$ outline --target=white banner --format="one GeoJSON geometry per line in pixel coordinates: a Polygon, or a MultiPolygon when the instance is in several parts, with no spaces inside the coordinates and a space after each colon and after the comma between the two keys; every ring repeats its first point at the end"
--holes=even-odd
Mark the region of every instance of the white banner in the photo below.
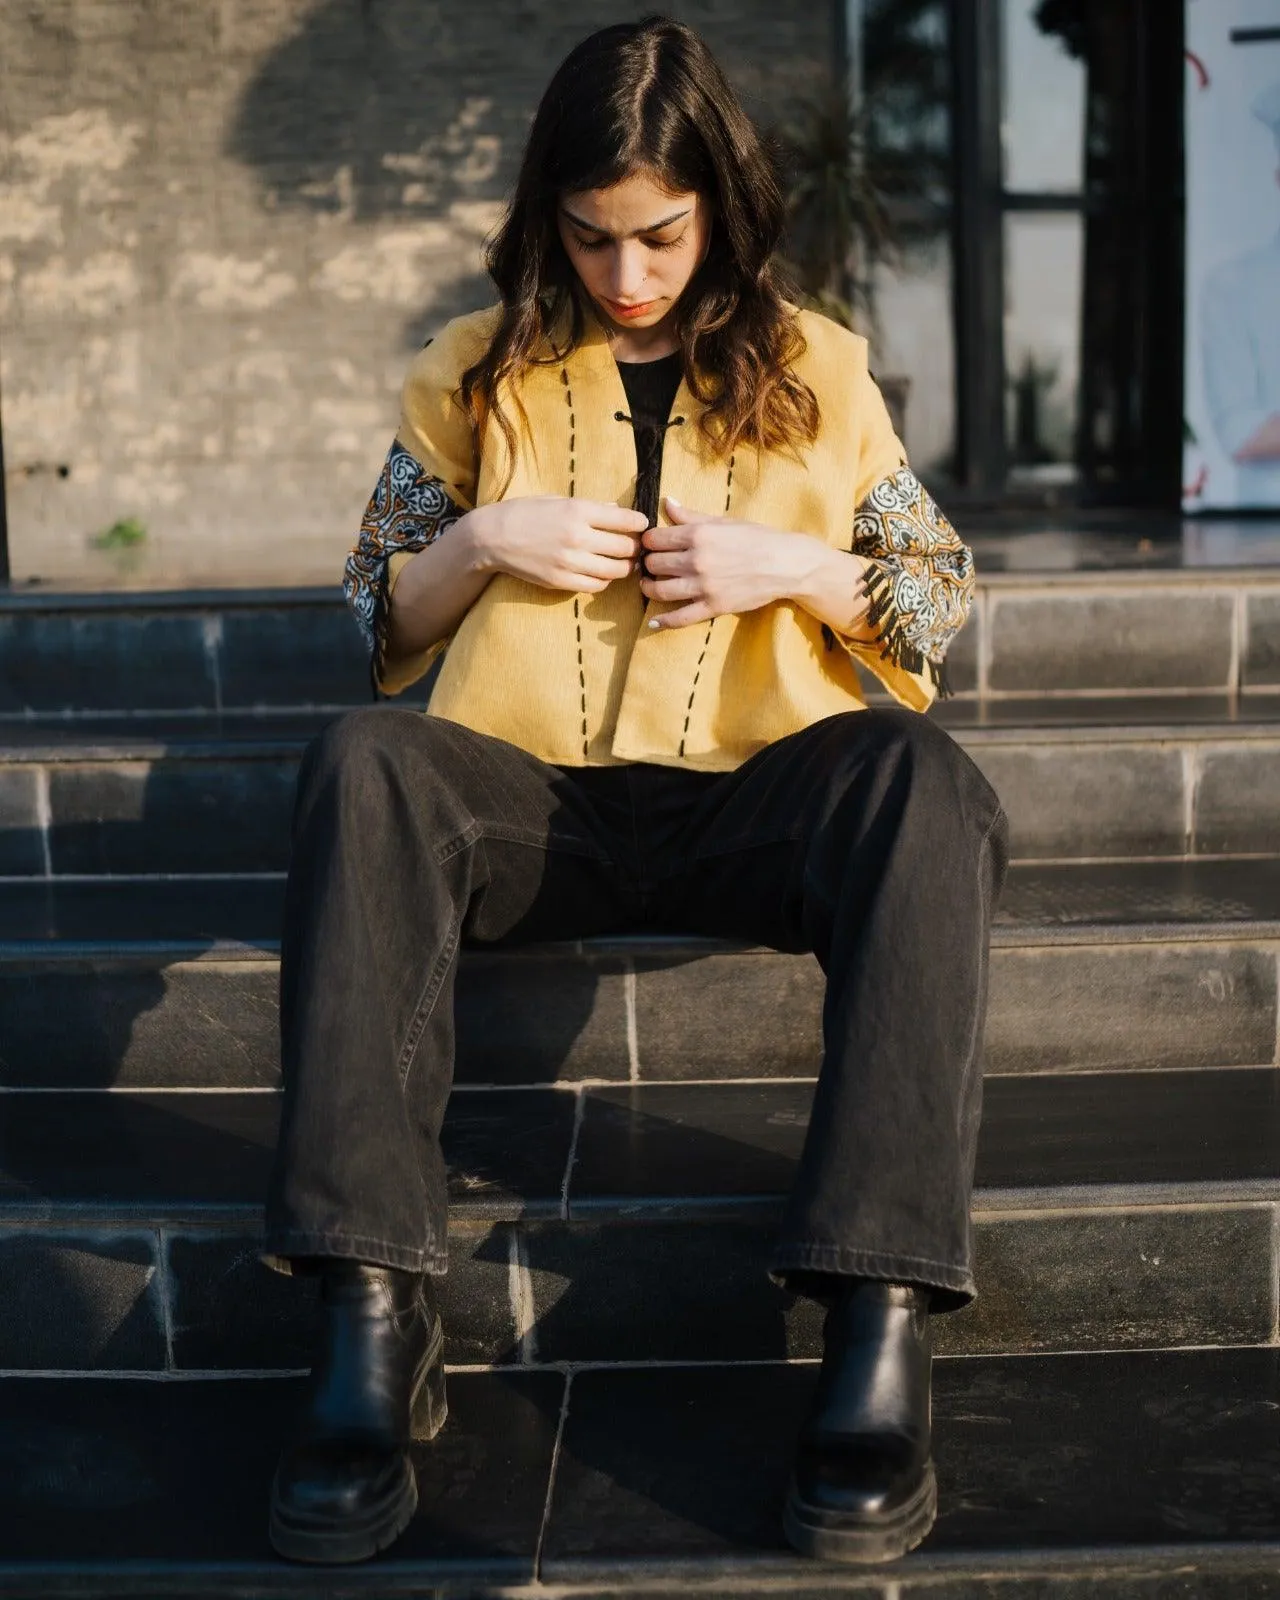
{"type": "Polygon", "coordinates": [[[1186,136],[1187,188],[1184,505],[1188,510],[1280,507],[1280,0],[1186,0],[1186,136]]]}

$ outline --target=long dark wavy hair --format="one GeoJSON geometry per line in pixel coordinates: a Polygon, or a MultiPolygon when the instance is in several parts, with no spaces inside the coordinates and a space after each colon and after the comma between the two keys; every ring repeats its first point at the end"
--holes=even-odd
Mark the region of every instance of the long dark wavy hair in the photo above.
{"type": "Polygon", "coordinates": [[[482,411],[491,411],[514,454],[517,434],[495,398],[500,380],[536,364],[552,364],[566,353],[536,356],[537,348],[568,312],[570,348],[580,340],[584,326],[581,283],[560,239],[556,211],[563,194],[606,188],[640,171],[671,192],[696,192],[709,203],[711,232],[707,252],[671,312],[686,381],[705,408],[699,425],[713,448],[724,455],[742,443],[794,453],[818,436],[817,397],[790,367],[806,343],[785,298],[792,287],[772,259],[783,235],[785,208],[775,163],[705,43],[692,28],[662,15],[650,16],[604,28],[582,40],[555,71],[533,119],[517,182],[499,230],[485,249],[485,265],[502,298],[502,317],[487,352],[460,377],[460,397],[478,429],[482,411]]]}

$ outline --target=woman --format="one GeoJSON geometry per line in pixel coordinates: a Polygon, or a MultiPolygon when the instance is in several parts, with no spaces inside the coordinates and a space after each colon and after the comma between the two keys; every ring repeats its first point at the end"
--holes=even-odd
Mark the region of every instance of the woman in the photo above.
{"type": "Polygon", "coordinates": [[[347,593],[370,638],[375,686],[391,695],[420,678],[448,644],[427,714],[375,708],[339,719],[307,752],[300,776],[281,968],[285,1110],[267,1217],[267,1260],[322,1274],[324,1325],[303,1436],[284,1453],[273,1489],[271,1535],[281,1553],[304,1560],[359,1560],[397,1538],[417,1504],[408,1444],[439,1429],[446,1406],[433,1275],[446,1270],[446,1179],[438,1139],[454,1063],[452,990],[459,944],[589,936],[648,927],[736,937],[817,954],[827,975],[824,1058],[801,1165],[770,1267],[775,1279],[826,1304],[825,1357],[785,1508],[786,1533],[803,1552],[857,1561],[890,1559],[924,1538],[936,1504],[929,1440],[929,1314],[970,1300],[969,1192],[980,1103],[980,1045],[990,908],[1004,869],[1004,819],[995,795],[958,747],[921,715],[938,691],[945,647],[966,616],[973,583],[971,557],[911,473],[867,367],[864,341],[783,297],[771,262],[784,218],[775,176],[751,126],[697,34],[653,16],[592,34],[567,57],[540,102],[508,215],[487,256],[501,302],[447,324],[409,370],[400,427],[347,569],[347,593]],[[855,662],[909,709],[866,709],[855,662]]]}

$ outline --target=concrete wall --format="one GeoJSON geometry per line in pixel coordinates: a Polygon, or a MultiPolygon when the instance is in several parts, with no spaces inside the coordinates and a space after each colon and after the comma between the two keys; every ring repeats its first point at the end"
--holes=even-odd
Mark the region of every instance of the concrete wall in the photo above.
{"type": "MultiPolygon", "coordinates": [[[[394,428],[399,383],[411,353],[442,320],[491,298],[478,253],[513,178],[528,121],[550,73],[579,37],[610,21],[642,15],[648,7],[584,0],[5,0],[0,9],[0,388],[14,577],[90,583],[321,580],[336,574],[394,428]],[[146,543],[114,554],[94,548],[93,537],[129,516],[146,525],[146,543]]],[[[831,71],[830,6],[787,7],[759,0],[692,0],[669,9],[703,31],[759,121],[769,123],[831,71]]]]}

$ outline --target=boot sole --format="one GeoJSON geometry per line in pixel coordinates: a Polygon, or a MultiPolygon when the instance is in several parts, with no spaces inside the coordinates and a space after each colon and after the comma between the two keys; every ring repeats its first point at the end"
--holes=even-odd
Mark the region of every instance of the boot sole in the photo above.
{"type": "MultiPolygon", "coordinates": [[[[365,1520],[340,1527],[294,1522],[279,1511],[273,1494],[269,1523],[269,1539],[277,1554],[289,1560],[311,1564],[341,1564],[365,1561],[395,1543],[413,1519],[419,1502],[416,1476],[411,1462],[407,1462],[404,1479],[394,1498],[375,1510],[365,1520]]],[[[411,1399],[411,1439],[418,1443],[433,1439],[444,1425],[448,1412],[443,1361],[443,1328],[439,1318],[426,1361],[411,1399]]]]}
{"type": "Polygon", "coordinates": [[[269,1525],[269,1541],[279,1555],[293,1561],[310,1564],[338,1564],[359,1562],[370,1558],[396,1541],[412,1521],[419,1503],[416,1478],[411,1464],[407,1463],[405,1475],[395,1499],[359,1523],[350,1523],[339,1528],[295,1523],[282,1516],[273,1502],[269,1525]]]}
{"type": "Polygon", "coordinates": [[[802,1554],[823,1561],[870,1565],[894,1561],[919,1545],[929,1532],[936,1518],[937,1495],[935,1470],[931,1461],[917,1493],[892,1515],[872,1522],[856,1520],[814,1507],[800,1499],[793,1479],[783,1511],[783,1528],[791,1545],[802,1554]]]}

